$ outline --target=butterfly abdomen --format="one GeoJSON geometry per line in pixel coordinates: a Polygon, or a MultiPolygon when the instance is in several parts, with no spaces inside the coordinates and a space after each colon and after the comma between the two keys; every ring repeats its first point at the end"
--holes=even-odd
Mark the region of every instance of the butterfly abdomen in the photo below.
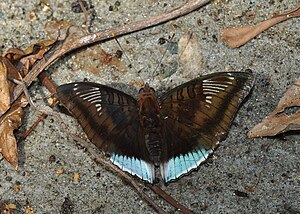
{"type": "Polygon", "coordinates": [[[140,124],[143,130],[143,134],[145,139],[145,144],[150,156],[151,160],[153,161],[154,165],[159,166],[161,157],[162,145],[162,134],[161,115],[159,106],[157,98],[156,98],[154,90],[147,85],[140,92],[138,103],[139,107],[139,116],[140,124]]]}
{"type": "Polygon", "coordinates": [[[145,139],[146,147],[155,166],[159,166],[160,162],[162,147],[161,138],[160,133],[155,132],[145,133],[145,139]]]}

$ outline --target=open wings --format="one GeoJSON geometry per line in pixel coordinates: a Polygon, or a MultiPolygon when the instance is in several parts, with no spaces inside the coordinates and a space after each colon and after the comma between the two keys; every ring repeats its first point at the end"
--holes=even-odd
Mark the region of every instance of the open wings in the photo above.
{"type": "MultiPolygon", "coordinates": [[[[161,113],[162,127],[160,127],[162,139],[161,163],[160,167],[163,179],[167,182],[174,180],[196,168],[212,153],[218,143],[226,137],[233,119],[241,103],[251,90],[254,80],[252,73],[248,72],[216,73],[198,78],[181,85],[160,96],[159,100],[161,113]]],[[[140,124],[137,102],[134,98],[120,91],[100,84],[85,82],[80,82],[58,86],[57,93],[60,101],[74,116],[78,120],[91,142],[104,151],[111,154],[111,161],[125,171],[142,179],[152,183],[155,176],[153,163],[145,144],[145,133],[140,124]]]]}

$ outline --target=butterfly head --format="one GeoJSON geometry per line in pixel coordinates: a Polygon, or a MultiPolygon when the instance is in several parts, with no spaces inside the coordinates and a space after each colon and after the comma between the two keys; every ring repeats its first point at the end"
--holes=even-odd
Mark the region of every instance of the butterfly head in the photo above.
{"type": "Polygon", "coordinates": [[[144,87],[139,90],[139,96],[146,95],[152,95],[150,94],[154,95],[155,93],[155,91],[152,87],[151,88],[147,82],[144,87]]]}
{"type": "Polygon", "coordinates": [[[140,106],[143,105],[144,102],[149,102],[151,99],[153,103],[154,102],[158,99],[157,98],[155,92],[155,91],[152,87],[151,88],[147,82],[144,87],[139,90],[139,96],[138,101],[140,106]]]}

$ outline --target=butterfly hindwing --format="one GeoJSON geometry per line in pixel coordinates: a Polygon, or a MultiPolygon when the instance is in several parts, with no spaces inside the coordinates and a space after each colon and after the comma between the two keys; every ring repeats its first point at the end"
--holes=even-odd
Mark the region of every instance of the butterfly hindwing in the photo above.
{"type": "Polygon", "coordinates": [[[133,175],[136,175],[142,179],[152,182],[154,178],[154,167],[149,158],[148,152],[145,146],[143,133],[138,120],[138,112],[137,101],[132,97],[118,90],[99,84],[87,82],[79,82],[77,83],[65,84],[57,88],[57,93],[60,101],[73,115],[77,119],[92,143],[102,150],[110,154],[112,162],[118,166],[124,171],[128,172],[133,175]]]}
{"type": "Polygon", "coordinates": [[[231,72],[227,73],[216,73],[198,78],[183,84],[171,90],[160,97],[160,104],[162,117],[164,121],[164,137],[165,147],[161,162],[161,171],[166,182],[174,180],[200,165],[200,163],[207,159],[208,155],[212,153],[217,144],[226,137],[233,119],[237,110],[243,99],[247,96],[251,89],[253,84],[253,75],[249,72],[231,72]]]}

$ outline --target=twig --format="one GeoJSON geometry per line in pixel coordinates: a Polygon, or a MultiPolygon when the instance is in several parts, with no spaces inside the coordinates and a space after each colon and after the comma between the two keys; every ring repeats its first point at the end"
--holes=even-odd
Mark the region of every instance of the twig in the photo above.
{"type": "Polygon", "coordinates": [[[88,12],[84,5],[85,4],[81,1],[83,0],[78,0],[78,2],[83,12],[84,16],[82,27],[88,30],[87,24],[88,18],[88,12]]]}
{"type": "Polygon", "coordinates": [[[31,98],[28,90],[24,82],[16,79],[13,79],[13,82],[22,87],[22,89],[26,97],[28,102],[33,109],[36,110],[36,108],[31,98]]]}
{"type": "Polygon", "coordinates": [[[180,211],[185,214],[193,214],[193,212],[181,204],[163,190],[159,186],[155,184],[156,185],[149,185],[149,188],[166,201],[174,207],[178,209],[180,211]]]}
{"type": "MultiPolygon", "coordinates": [[[[49,90],[51,94],[53,94],[56,98],[56,87],[57,87],[48,77],[45,73],[46,72],[41,72],[38,77],[40,82],[49,90]]],[[[18,143],[22,142],[33,130],[39,123],[39,122],[47,116],[47,115],[48,114],[42,113],[32,126],[19,138],[18,143]]],[[[14,79],[14,83],[15,82],[23,87],[24,94],[25,94],[31,107],[33,107],[36,111],[36,107],[32,101],[32,100],[28,91],[23,81],[19,81],[14,79]]],[[[54,107],[57,103],[57,100],[55,100],[50,106],[50,107],[54,107]]]]}
{"type": "Polygon", "coordinates": [[[38,78],[42,85],[46,87],[50,92],[52,94],[56,97],[56,91],[57,85],[52,82],[49,78],[45,72],[41,72],[38,76],[38,78]]]}
{"type": "MultiPolygon", "coordinates": [[[[190,1],[181,7],[174,10],[168,13],[152,17],[146,20],[137,22],[119,27],[115,27],[110,29],[86,35],[78,39],[75,39],[65,44],[65,43],[59,46],[54,50],[50,52],[46,53],[44,58],[36,63],[28,74],[23,80],[28,87],[36,78],[40,73],[52,63],[67,53],[84,46],[92,44],[96,42],[107,40],[115,37],[127,34],[134,32],[154,26],[168,21],[184,15],[189,13],[210,2],[210,0],[196,0],[194,1],[190,1]]],[[[17,86],[13,94],[11,102],[12,104],[22,93],[22,86],[17,86]]]]}

